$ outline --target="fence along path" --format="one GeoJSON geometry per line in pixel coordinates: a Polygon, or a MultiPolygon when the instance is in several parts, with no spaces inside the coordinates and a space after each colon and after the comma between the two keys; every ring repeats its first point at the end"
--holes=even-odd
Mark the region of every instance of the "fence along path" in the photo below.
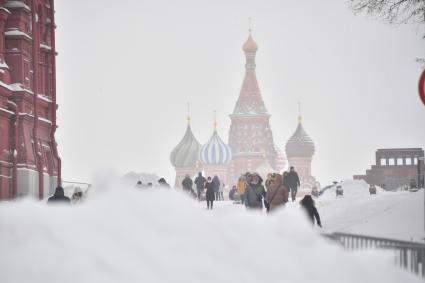
{"type": "Polygon", "coordinates": [[[324,234],[325,237],[337,242],[345,249],[353,251],[355,250],[370,249],[378,248],[393,251],[395,263],[402,268],[422,277],[425,278],[425,244],[413,242],[396,240],[392,239],[344,233],[334,233],[330,234],[324,234]]]}

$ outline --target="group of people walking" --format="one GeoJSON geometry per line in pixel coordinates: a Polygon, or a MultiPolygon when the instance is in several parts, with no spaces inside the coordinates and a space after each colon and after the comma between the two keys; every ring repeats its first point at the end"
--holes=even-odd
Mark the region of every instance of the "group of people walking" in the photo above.
{"type": "Polygon", "coordinates": [[[225,185],[216,174],[213,178],[209,177],[205,178],[200,171],[197,176],[193,182],[189,175],[186,175],[182,182],[182,187],[184,191],[193,195],[200,201],[201,201],[205,190],[205,198],[207,202],[207,209],[213,209],[213,202],[216,200],[224,200],[224,189],[225,185]],[[194,192],[193,187],[194,183],[196,188],[196,193],[194,192]]]}
{"type": "MultiPolygon", "coordinates": [[[[242,203],[249,209],[256,209],[261,210],[265,207],[268,213],[278,208],[283,206],[288,202],[290,194],[293,203],[295,201],[300,181],[299,177],[294,167],[290,167],[290,171],[282,174],[274,173],[268,174],[265,182],[258,173],[252,173],[248,172],[239,178],[237,184],[232,187],[229,194],[229,199],[234,199],[237,192],[242,203]]],[[[183,190],[191,195],[201,201],[205,192],[205,198],[207,205],[207,209],[212,210],[214,201],[217,200],[224,200],[223,194],[225,185],[217,175],[205,178],[200,171],[193,182],[189,175],[186,175],[182,182],[183,190]],[[192,189],[195,185],[196,192],[192,189]]],[[[83,192],[78,187],[74,192],[71,199],[65,196],[63,187],[56,187],[55,194],[48,199],[48,204],[57,203],[76,204],[82,201],[83,197],[83,192]]],[[[307,213],[311,221],[321,227],[321,221],[313,199],[310,195],[306,195],[300,203],[307,213]]],[[[170,188],[170,185],[166,182],[164,178],[158,179],[158,187],[170,188]]],[[[135,188],[146,188],[153,187],[152,182],[145,185],[138,181],[135,188]]]]}
{"type": "Polygon", "coordinates": [[[286,203],[290,192],[292,201],[295,201],[300,181],[299,176],[292,166],[289,172],[284,172],[283,176],[276,173],[272,173],[268,174],[265,184],[265,188],[262,183],[264,181],[258,173],[247,173],[239,177],[237,184],[233,189],[233,192],[237,192],[243,204],[250,208],[263,208],[263,199],[265,200],[265,204],[272,207],[286,203]]]}
{"type": "MultiPolygon", "coordinates": [[[[229,199],[235,199],[236,192],[242,203],[249,209],[257,209],[262,210],[265,206],[267,213],[285,205],[288,201],[290,195],[292,202],[294,202],[300,185],[300,178],[292,166],[289,172],[284,172],[283,175],[275,173],[271,173],[267,175],[267,178],[263,186],[263,180],[258,173],[247,173],[240,176],[236,185],[232,189],[229,194],[229,199]]],[[[306,195],[300,203],[307,213],[311,221],[321,227],[321,220],[313,199],[310,195],[306,195]]]]}

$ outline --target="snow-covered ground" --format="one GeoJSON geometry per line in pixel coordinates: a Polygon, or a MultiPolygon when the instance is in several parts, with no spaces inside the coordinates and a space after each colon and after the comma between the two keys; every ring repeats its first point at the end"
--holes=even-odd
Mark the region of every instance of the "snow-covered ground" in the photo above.
{"type": "Polygon", "coordinates": [[[369,195],[369,186],[363,181],[346,181],[340,184],[344,190],[344,197],[336,197],[335,187],[328,190],[317,200],[317,206],[322,219],[324,230],[330,232],[343,232],[390,238],[404,240],[422,242],[425,236],[424,215],[424,194],[423,190],[416,192],[388,192],[378,188],[377,195],[369,195]]]}
{"type": "MultiPolygon", "coordinates": [[[[133,188],[117,188],[101,193],[92,193],[85,203],[77,207],[47,207],[44,203],[31,200],[0,204],[0,282],[190,282],[396,282],[421,282],[418,278],[393,266],[392,254],[379,251],[349,253],[320,236],[319,230],[313,229],[294,202],[272,215],[248,212],[242,206],[226,202],[217,203],[214,211],[207,211],[204,203],[199,203],[178,192],[167,190],[138,191],[133,188]]],[[[322,200],[319,204],[323,215],[325,225],[336,229],[338,221],[332,221],[331,209],[325,209],[326,202],[322,200]]],[[[333,201],[329,196],[329,207],[340,207],[341,198],[333,201]]]]}

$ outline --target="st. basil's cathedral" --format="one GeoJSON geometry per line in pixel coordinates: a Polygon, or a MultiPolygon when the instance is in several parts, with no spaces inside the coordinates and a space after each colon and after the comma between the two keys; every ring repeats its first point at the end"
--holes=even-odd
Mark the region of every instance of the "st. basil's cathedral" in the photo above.
{"type": "Polygon", "coordinates": [[[315,146],[312,140],[303,128],[301,116],[298,117],[298,125],[294,133],[285,145],[286,155],[274,141],[272,130],[269,122],[271,115],[268,113],[261,95],[255,71],[255,58],[258,47],[249,31],[249,37],[243,45],[246,60],[245,69],[245,75],[239,96],[233,111],[230,115],[231,123],[227,145],[220,137],[215,122],[211,138],[202,146],[191,131],[190,120],[188,116],[188,124],[183,138],[171,153],[170,160],[176,171],[175,186],[179,188],[186,174],[192,177],[196,176],[198,172],[203,172],[205,176],[211,176],[218,175],[226,185],[231,186],[235,184],[240,175],[249,172],[257,172],[264,178],[267,173],[277,172],[281,173],[290,166],[294,166],[300,177],[301,182],[300,193],[311,191],[312,186],[321,186],[311,174],[311,163],[315,150],[315,146]]]}

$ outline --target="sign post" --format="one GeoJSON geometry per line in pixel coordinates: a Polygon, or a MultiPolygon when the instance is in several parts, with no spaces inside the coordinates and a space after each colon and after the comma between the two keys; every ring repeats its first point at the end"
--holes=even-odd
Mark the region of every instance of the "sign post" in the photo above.
{"type": "Polygon", "coordinates": [[[419,81],[419,92],[420,98],[423,104],[425,105],[425,69],[422,73],[422,74],[419,81]]]}
{"type": "MultiPolygon", "coordinates": [[[[417,158],[418,172],[418,183],[417,188],[418,186],[418,190],[421,189],[422,179],[421,173],[421,169],[420,164],[421,166],[421,161],[424,161],[425,159],[425,157],[419,157],[417,158]]],[[[424,195],[424,216],[425,214],[425,193],[424,195]]],[[[425,184],[423,184],[422,186],[422,188],[423,186],[425,191],[425,184]]],[[[424,222],[424,226],[425,228],[425,224],[424,222]]]]}

